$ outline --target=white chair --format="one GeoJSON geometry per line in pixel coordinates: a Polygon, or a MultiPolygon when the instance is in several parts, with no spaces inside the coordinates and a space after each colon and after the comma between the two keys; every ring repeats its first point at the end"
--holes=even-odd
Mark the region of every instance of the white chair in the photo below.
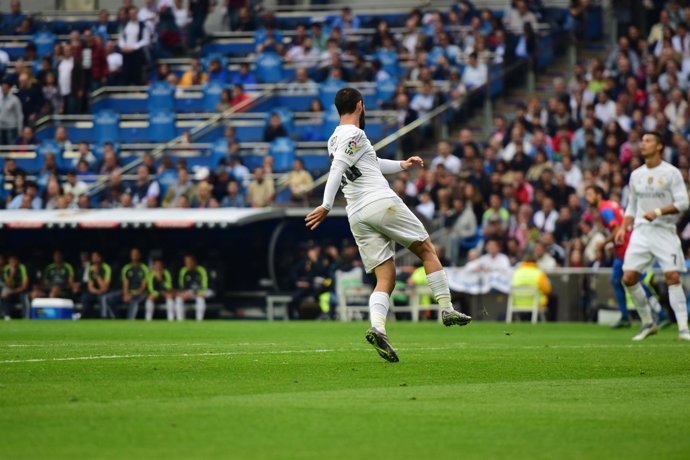
{"type": "Polygon", "coordinates": [[[426,304],[422,305],[422,298],[425,297],[434,299],[433,293],[428,285],[424,284],[425,285],[419,285],[413,286],[410,290],[410,301],[412,309],[412,322],[418,322],[419,320],[420,311],[438,311],[438,321],[441,322],[442,318],[440,313],[441,307],[434,301],[430,304],[426,304]]]}
{"type": "Polygon", "coordinates": [[[338,311],[341,321],[351,321],[353,313],[369,313],[369,298],[373,290],[371,286],[365,285],[363,282],[364,270],[360,267],[356,267],[348,271],[336,270],[334,278],[335,280],[336,293],[338,298],[338,311]]]}
{"type": "Polygon", "coordinates": [[[540,316],[543,322],[545,320],[545,316],[540,304],[541,298],[541,292],[536,288],[528,286],[513,286],[509,291],[506,314],[506,323],[512,323],[512,318],[514,313],[520,313],[531,312],[531,320],[532,324],[536,324],[540,316]]]}

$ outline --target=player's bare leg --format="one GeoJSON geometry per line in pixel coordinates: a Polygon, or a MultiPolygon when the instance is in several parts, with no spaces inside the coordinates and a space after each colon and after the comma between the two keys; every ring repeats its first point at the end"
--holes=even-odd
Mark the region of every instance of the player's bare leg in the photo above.
{"type": "Polygon", "coordinates": [[[369,304],[371,328],[367,332],[365,336],[366,340],[371,344],[382,358],[390,362],[395,362],[399,361],[396,351],[391,344],[385,330],[385,323],[390,304],[390,295],[394,289],[395,283],[396,271],[393,259],[391,258],[373,269],[377,280],[374,292],[370,295],[369,304]]]}
{"type": "Polygon", "coordinates": [[[471,322],[471,317],[455,310],[452,305],[450,292],[446,275],[435,249],[429,238],[424,241],[413,243],[408,249],[419,257],[423,264],[427,277],[428,284],[437,302],[442,308],[441,312],[443,323],[445,326],[458,325],[463,326],[471,322]]]}
{"type": "Polygon", "coordinates": [[[642,327],[637,335],[633,337],[634,342],[643,340],[649,336],[657,334],[658,329],[652,317],[651,310],[648,303],[646,294],[639,281],[641,273],[629,270],[624,272],[623,277],[623,282],[624,286],[634,303],[642,322],[642,327]]]}
{"type": "Polygon", "coordinates": [[[680,282],[680,274],[676,271],[671,272],[666,272],[665,277],[668,288],[669,296],[669,303],[675,314],[679,332],[679,339],[681,340],[690,341],[690,332],[688,329],[688,316],[686,295],[680,282]]]}

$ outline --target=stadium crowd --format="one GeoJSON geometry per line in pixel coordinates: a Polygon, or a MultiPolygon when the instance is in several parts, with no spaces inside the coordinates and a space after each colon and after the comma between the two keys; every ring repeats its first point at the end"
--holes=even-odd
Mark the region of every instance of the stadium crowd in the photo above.
{"type": "MultiPolygon", "coordinates": [[[[628,175],[640,164],[639,139],[645,130],[660,131],[666,141],[665,159],[680,167],[686,179],[690,168],[689,111],[690,38],[686,21],[690,21],[690,9],[670,0],[647,31],[633,25],[622,31],[615,48],[603,59],[592,59],[575,67],[572,76],[554,78],[551,98],[543,99],[537,94],[517,104],[514,113],[496,115],[492,134],[485,139],[466,127],[451,139],[439,140],[425,170],[396,177],[392,185],[406,203],[428,222],[440,220],[447,230],[444,244],[452,263],[459,264],[481,252],[486,241],[495,240],[514,265],[525,251],[535,251],[541,268],[609,264],[610,255],[601,243],[606,239],[595,212],[586,208],[583,189],[590,184],[600,185],[611,198],[626,205],[628,175]]],[[[141,10],[125,0],[113,23],[104,11],[95,29],[73,32],[69,43],[57,44],[51,56],[34,56],[42,64],[38,67],[15,61],[16,72],[5,75],[0,106],[0,143],[35,144],[34,121],[44,113],[77,113],[88,110],[88,90],[110,83],[136,84],[149,80],[164,80],[177,85],[202,83],[216,78],[235,87],[220,104],[231,105],[243,97],[240,88],[256,79],[249,65],[234,73],[193,59],[190,69],[180,77],[163,64],[149,74],[125,69],[126,61],[140,63],[168,53],[163,24],[179,17],[172,1],[148,1],[141,10]],[[117,41],[103,40],[103,32],[120,34],[117,41]],[[131,57],[139,45],[148,49],[131,57]]],[[[11,209],[39,209],[105,207],[158,207],[270,206],[275,203],[276,188],[270,155],[261,167],[249,171],[238,154],[242,141],[232,126],[227,127],[228,156],[217,170],[190,171],[185,164],[145,157],[133,180],[123,180],[116,146],[107,143],[97,159],[90,144],[69,138],[65,128],[56,129],[55,140],[65,150],[79,151],[70,171],[59,171],[55,155],[48,154],[34,182],[10,160],[4,161],[3,178],[8,200],[2,204],[11,209]],[[85,196],[93,173],[109,175],[108,188],[94,200],[85,196]],[[164,184],[165,172],[175,179],[164,184]]],[[[366,50],[391,50],[404,62],[414,63],[400,79],[397,92],[381,105],[396,111],[399,126],[414,120],[449,98],[461,99],[488,81],[488,65],[535,55],[535,29],[544,12],[539,1],[515,0],[502,17],[462,0],[446,11],[411,11],[401,33],[392,33],[386,20],[381,20],[366,50]],[[421,90],[409,90],[412,82],[421,90]],[[461,33],[455,26],[468,26],[461,33]]],[[[330,77],[348,82],[381,81],[391,77],[378,60],[366,61],[347,37],[363,25],[354,12],[346,7],[331,23],[315,22],[299,26],[293,40],[283,40],[271,11],[255,11],[248,2],[228,1],[228,23],[232,30],[265,31],[255,53],[274,52],[310,72],[298,71],[295,84],[310,88],[330,77]]],[[[201,42],[194,22],[200,18],[190,9],[187,19],[176,24],[181,32],[180,48],[172,53],[194,53],[201,42]]],[[[296,161],[288,181],[293,202],[302,203],[313,180],[300,161],[296,161]]],[[[560,26],[580,35],[587,2],[574,0],[560,26]]],[[[426,149],[424,127],[406,138],[402,148],[407,155],[426,149]]],[[[279,121],[267,128],[265,139],[283,134],[279,121]]],[[[687,214],[679,221],[684,241],[690,237],[687,214]]]]}

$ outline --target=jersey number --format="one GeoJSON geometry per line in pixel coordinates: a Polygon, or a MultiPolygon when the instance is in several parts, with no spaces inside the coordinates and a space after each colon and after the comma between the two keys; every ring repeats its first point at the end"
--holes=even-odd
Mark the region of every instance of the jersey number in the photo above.
{"type": "MultiPolygon", "coordinates": [[[[353,182],[362,175],[361,171],[357,167],[353,165],[346,170],[344,175],[341,179],[341,183],[340,186],[342,187],[346,186],[348,181],[353,182]]],[[[330,162],[332,162],[334,158],[333,155],[329,155],[330,162]]]]}
{"type": "Polygon", "coordinates": [[[672,256],[673,260],[673,264],[676,265],[677,265],[677,254],[673,254],[672,256]]]}

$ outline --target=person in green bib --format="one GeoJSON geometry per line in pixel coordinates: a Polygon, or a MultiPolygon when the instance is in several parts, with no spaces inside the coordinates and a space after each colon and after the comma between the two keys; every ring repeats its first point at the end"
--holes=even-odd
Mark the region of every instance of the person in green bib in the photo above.
{"type": "Polygon", "coordinates": [[[53,262],[46,266],[43,271],[40,284],[35,287],[32,294],[32,298],[42,297],[59,298],[70,297],[74,283],[74,270],[71,264],[65,261],[63,253],[59,250],[53,251],[53,262]]]}
{"type": "Polygon", "coordinates": [[[22,305],[23,316],[27,319],[30,311],[28,299],[29,283],[29,279],[25,265],[21,263],[19,258],[15,255],[10,255],[8,259],[8,264],[4,268],[1,274],[2,280],[2,289],[0,299],[0,305],[4,319],[7,320],[11,319],[13,307],[18,303],[22,305]]]}
{"type": "MultiPolygon", "coordinates": [[[[545,310],[548,305],[548,297],[552,291],[552,286],[546,274],[538,267],[536,257],[532,254],[528,254],[524,256],[523,260],[513,273],[512,284],[513,287],[531,287],[537,289],[540,293],[540,307],[545,310]]],[[[532,300],[528,297],[518,297],[515,301],[516,306],[527,306],[531,305],[532,300]]]]}
{"type": "Polygon", "coordinates": [[[99,251],[93,251],[91,255],[91,262],[88,269],[88,279],[86,289],[82,294],[82,303],[83,313],[85,317],[93,316],[91,310],[95,303],[101,306],[101,318],[116,318],[108,302],[108,293],[110,292],[112,272],[110,265],[104,262],[102,255],[99,251]]]}
{"type": "Polygon", "coordinates": [[[127,305],[127,318],[131,320],[136,319],[140,305],[148,298],[148,283],[149,269],[142,261],[143,257],[140,249],[136,248],[132,248],[130,252],[130,262],[122,268],[121,273],[122,290],[121,295],[122,302],[127,305]]]}
{"type": "Polygon", "coordinates": [[[167,318],[170,322],[174,320],[174,300],[175,292],[173,288],[173,284],[171,274],[166,268],[162,259],[156,258],[153,262],[153,267],[149,272],[147,280],[147,292],[148,296],[146,302],[146,320],[149,321],[153,319],[156,304],[165,301],[167,313],[167,318]]]}
{"type": "Polygon", "coordinates": [[[208,277],[206,269],[203,266],[199,265],[195,256],[191,254],[187,254],[184,258],[184,265],[179,274],[178,284],[179,290],[176,296],[175,310],[177,320],[185,320],[185,303],[195,301],[196,320],[200,321],[204,319],[206,304],[206,299],[212,296],[213,292],[208,287],[208,277]]]}

